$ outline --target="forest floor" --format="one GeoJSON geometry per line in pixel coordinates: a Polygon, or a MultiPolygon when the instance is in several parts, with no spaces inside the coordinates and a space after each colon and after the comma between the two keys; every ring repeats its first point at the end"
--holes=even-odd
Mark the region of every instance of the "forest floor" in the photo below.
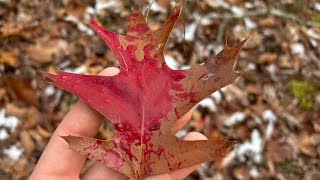
{"type": "MultiPolygon", "coordinates": [[[[239,56],[236,70],[244,73],[236,82],[216,92],[204,100],[194,109],[191,121],[176,135],[183,136],[190,131],[202,132],[209,138],[220,138],[239,141],[227,157],[220,162],[208,162],[203,164],[186,179],[320,179],[320,11],[320,2],[315,0],[275,1],[252,0],[248,1],[232,0],[208,0],[194,1],[185,1],[185,5],[179,20],[171,34],[165,52],[166,61],[172,69],[186,68],[204,61],[209,57],[217,54],[223,47],[227,36],[227,44],[231,46],[251,35],[239,56]]],[[[130,1],[78,0],[0,0],[0,179],[26,179],[30,175],[53,132],[63,117],[77,100],[76,96],[48,84],[39,71],[54,72],[58,69],[75,73],[96,74],[106,67],[118,66],[116,60],[108,47],[89,26],[89,18],[95,18],[105,27],[121,34],[125,34],[124,20],[132,10],[141,9],[148,18],[150,28],[157,29],[171,13],[176,2],[168,0],[156,0],[148,11],[151,1],[143,0],[130,1]]],[[[113,127],[106,120],[97,136],[104,139],[111,138],[113,134],[113,127]]]]}

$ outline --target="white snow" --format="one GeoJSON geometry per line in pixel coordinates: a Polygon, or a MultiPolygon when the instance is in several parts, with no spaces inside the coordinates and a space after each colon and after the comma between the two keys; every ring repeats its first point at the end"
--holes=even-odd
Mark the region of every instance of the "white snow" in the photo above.
{"type": "Polygon", "coordinates": [[[223,7],[227,9],[229,9],[230,5],[224,0],[206,0],[206,3],[210,6],[215,8],[219,7],[223,7]]]}
{"type": "Polygon", "coordinates": [[[44,91],[45,95],[49,96],[53,95],[55,91],[53,86],[52,85],[48,85],[45,89],[44,91]]]}
{"type": "Polygon", "coordinates": [[[315,47],[319,45],[318,44],[317,41],[313,39],[309,39],[311,44],[315,47]]]}
{"type": "Polygon", "coordinates": [[[315,3],[315,9],[320,12],[320,3],[315,3]]]}
{"type": "Polygon", "coordinates": [[[91,15],[94,15],[95,13],[95,9],[93,7],[89,6],[87,6],[85,11],[84,18],[84,19],[89,20],[91,19],[91,15]]]}
{"type": "Polygon", "coordinates": [[[246,118],[246,114],[242,112],[236,112],[234,113],[228,118],[224,121],[224,125],[229,126],[233,126],[235,124],[239,122],[241,122],[246,118]]]}
{"type": "Polygon", "coordinates": [[[274,113],[274,112],[268,109],[269,110],[265,110],[262,115],[263,119],[268,122],[269,122],[267,127],[265,137],[266,135],[266,139],[269,139],[271,136],[273,132],[274,127],[274,123],[276,122],[278,118],[277,117],[274,113]]]}
{"type": "Polygon", "coordinates": [[[261,163],[263,158],[262,154],[263,148],[263,142],[260,134],[258,130],[256,129],[255,128],[251,134],[251,141],[247,141],[244,143],[240,145],[231,152],[227,157],[223,159],[222,164],[224,166],[228,165],[233,159],[237,158],[240,162],[244,162],[246,161],[246,157],[251,159],[254,163],[260,164],[261,163]]]}
{"type": "Polygon", "coordinates": [[[231,10],[235,15],[239,16],[243,16],[244,14],[244,9],[237,6],[233,6],[232,5],[231,10]]]}
{"type": "Polygon", "coordinates": [[[240,25],[236,25],[233,29],[233,30],[234,33],[238,33],[242,31],[243,29],[244,28],[240,25]]]}
{"type": "Polygon", "coordinates": [[[252,178],[259,178],[259,174],[260,175],[256,167],[252,167],[254,168],[251,168],[249,173],[252,178]]]}
{"type": "Polygon", "coordinates": [[[67,68],[63,70],[66,72],[67,72],[79,74],[83,74],[87,73],[87,68],[83,65],[72,69],[71,68],[67,68]]]}
{"type": "Polygon", "coordinates": [[[308,35],[314,38],[319,39],[320,39],[320,34],[319,34],[312,29],[309,29],[306,31],[308,35]]]}
{"type": "Polygon", "coordinates": [[[16,161],[17,160],[18,160],[21,155],[23,151],[23,149],[17,147],[17,145],[12,145],[8,148],[3,150],[3,153],[6,155],[10,158],[16,161]]]}
{"type": "Polygon", "coordinates": [[[295,43],[290,46],[291,50],[291,51],[293,54],[297,54],[301,56],[304,55],[305,49],[303,45],[304,44],[299,43],[295,43]]]}
{"type": "Polygon", "coordinates": [[[212,21],[210,17],[208,16],[202,16],[199,21],[200,21],[200,24],[204,26],[206,26],[212,24],[212,21]]]}
{"type": "Polygon", "coordinates": [[[268,109],[264,111],[262,116],[265,120],[274,122],[277,121],[277,117],[272,110],[268,109]]]}
{"type": "Polygon", "coordinates": [[[193,24],[188,24],[190,25],[186,26],[185,35],[185,40],[188,41],[193,41],[194,39],[195,32],[197,27],[197,23],[191,23],[193,24]]]}
{"type": "Polygon", "coordinates": [[[246,69],[249,70],[256,70],[257,65],[254,63],[250,63],[252,62],[248,63],[246,69]]]}
{"type": "Polygon", "coordinates": [[[244,6],[247,8],[251,8],[255,7],[255,4],[252,2],[245,2],[244,6]]]}
{"type": "Polygon", "coordinates": [[[169,55],[164,55],[165,61],[170,68],[176,70],[178,69],[179,65],[179,63],[174,59],[175,58],[169,55]]]}
{"type": "Polygon", "coordinates": [[[96,13],[97,12],[101,11],[99,10],[108,9],[118,9],[120,5],[117,1],[109,1],[101,0],[97,0],[95,6],[96,13]]]}
{"type": "Polygon", "coordinates": [[[11,116],[5,117],[5,109],[0,109],[0,126],[4,126],[5,127],[10,128],[11,132],[14,132],[16,127],[18,124],[18,118],[14,116],[11,116]]]}
{"type": "Polygon", "coordinates": [[[1,128],[0,131],[0,140],[4,140],[8,138],[9,136],[7,132],[4,128],[1,128]]]}
{"type": "Polygon", "coordinates": [[[192,67],[189,65],[183,65],[178,69],[183,70],[190,69],[192,67]]]}
{"type": "Polygon", "coordinates": [[[210,110],[215,111],[217,110],[217,108],[212,99],[210,98],[206,98],[204,99],[197,104],[196,106],[199,106],[200,105],[204,107],[208,107],[210,110]]]}
{"type": "Polygon", "coordinates": [[[220,103],[222,99],[222,95],[220,91],[217,91],[212,94],[210,95],[215,99],[216,103],[220,103]]]}
{"type": "Polygon", "coordinates": [[[271,74],[275,74],[277,67],[275,64],[271,64],[267,66],[266,65],[266,70],[271,74]]]}
{"type": "Polygon", "coordinates": [[[245,18],[244,20],[245,26],[249,29],[253,29],[257,27],[257,24],[249,18],[245,18]]]}

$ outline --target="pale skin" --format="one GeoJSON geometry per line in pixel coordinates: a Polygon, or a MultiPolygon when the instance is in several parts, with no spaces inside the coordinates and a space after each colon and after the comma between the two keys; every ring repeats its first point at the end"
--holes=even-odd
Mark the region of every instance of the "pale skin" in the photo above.
{"type": "MultiPolygon", "coordinates": [[[[57,180],[55,179],[64,180],[74,180],[78,179],[89,180],[103,180],[112,178],[114,180],[128,179],[128,177],[120,173],[101,164],[95,163],[84,173],[80,174],[81,170],[85,163],[86,157],[82,156],[78,153],[69,148],[68,143],[63,138],[59,137],[68,135],[77,136],[94,137],[98,131],[103,121],[103,116],[93,109],[80,99],[63,119],[53,134],[49,142],[30,177],[30,180],[57,180]]],[[[191,167],[164,174],[146,177],[142,178],[145,179],[174,180],[183,179],[196,169],[197,165],[191,167]]],[[[189,120],[191,116],[191,112],[190,111],[176,122],[172,130],[174,133],[181,129],[189,120]]],[[[184,140],[206,140],[207,138],[203,134],[196,132],[190,132],[184,138],[184,140]]],[[[104,69],[99,75],[109,76],[113,76],[119,73],[119,69],[113,67],[104,69]]]]}

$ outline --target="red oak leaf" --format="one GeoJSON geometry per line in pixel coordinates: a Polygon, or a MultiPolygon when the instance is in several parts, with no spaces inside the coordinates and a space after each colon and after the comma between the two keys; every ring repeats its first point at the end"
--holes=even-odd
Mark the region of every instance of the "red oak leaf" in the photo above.
{"type": "Polygon", "coordinates": [[[70,136],[64,137],[72,149],[79,152],[83,155],[118,171],[132,178],[138,179],[145,175],[151,175],[164,173],[187,167],[207,161],[220,159],[233,142],[222,140],[209,140],[185,141],[176,137],[171,130],[173,123],[200,101],[217,90],[231,83],[240,75],[232,69],[239,52],[246,40],[233,47],[225,47],[219,54],[203,63],[186,70],[171,70],[165,62],[163,53],[169,34],[180,14],[182,5],[178,3],[175,8],[173,15],[167,20],[163,26],[154,31],[150,30],[141,12],[134,12],[127,18],[127,35],[123,36],[110,31],[100,26],[94,20],[90,21],[92,27],[110,47],[113,51],[120,64],[121,71],[118,75],[110,77],[105,76],[83,75],[61,72],[57,74],[44,73],[53,80],[52,84],[73,93],[81,98],[92,107],[109,119],[115,128],[114,138],[110,140],[100,140],[92,138],[70,136]]]}

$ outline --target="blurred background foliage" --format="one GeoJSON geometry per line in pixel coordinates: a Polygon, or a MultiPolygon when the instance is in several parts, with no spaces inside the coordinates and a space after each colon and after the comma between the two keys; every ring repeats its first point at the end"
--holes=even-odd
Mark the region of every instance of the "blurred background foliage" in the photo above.
{"type": "MultiPolygon", "coordinates": [[[[176,135],[180,137],[193,130],[204,133],[208,138],[223,138],[239,142],[222,162],[208,162],[203,164],[186,179],[320,179],[320,121],[319,117],[320,103],[319,83],[320,79],[320,2],[315,0],[245,0],[185,0],[182,14],[171,35],[165,51],[166,62],[174,69],[184,69],[201,62],[218,53],[224,47],[226,36],[229,46],[251,35],[249,40],[240,54],[235,68],[244,73],[236,82],[216,92],[201,102],[194,110],[191,121],[176,135]]],[[[121,34],[125,34],[124,20],[132,10],[142,10],[147,17],[151,29],[157,29],[171,13],[175,4],[174,0],[54,0],[0,0],[0,179],[27,179],[34,167],[55,128],[77,99],[74,95],[49,85],[39,71],[57,72],[59,70],[87,74],[96,74],[104,68],[118,65],[112,53],[104,42],[93,32],[88,23],[91,18],[95,18],[105,27],[121,34]]],[[[96,137],[107,139],[113,136],[113,126],[105,121],[96,137]]],[[[84,170],[93,163],[88,161],[84,170]]]]}

